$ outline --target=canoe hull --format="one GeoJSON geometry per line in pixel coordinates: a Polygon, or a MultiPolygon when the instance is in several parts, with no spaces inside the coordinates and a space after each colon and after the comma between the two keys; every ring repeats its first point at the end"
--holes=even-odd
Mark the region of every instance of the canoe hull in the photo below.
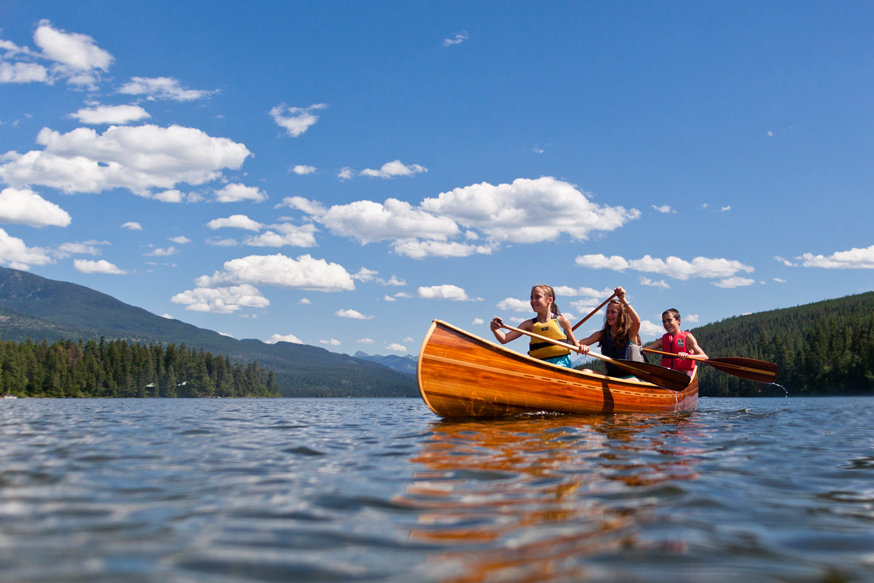
{"type": "Polygon", "coordinates": [[[680,393],[634,379],[620,379],[561,367],[517,353],[473,335],[439,320],[435,320],[425,338],[418,359],[418,383],[421,396],[432,411],[443,417],[490,417],[540,411],[548,411],[579,414],[644,413],[676,413],[696,410],[698,396],[698,376],[693,376],[688,387],[680,393]]]}

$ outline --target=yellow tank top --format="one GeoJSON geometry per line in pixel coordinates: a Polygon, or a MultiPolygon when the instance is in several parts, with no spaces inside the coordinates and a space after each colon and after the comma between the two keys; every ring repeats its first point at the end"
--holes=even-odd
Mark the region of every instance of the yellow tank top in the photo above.
{"type": "MultiPolygon", "coordinates": [[[[550,358],[570,354],[572,350],[550,343],[544,342],[531,337],[529,345],[529,356],[540,359],[550,358]]],[[[567,337],[559,324],[555,318],[551,319],[545,323],[536,322],[536,318],[532,320],[532,332],[536,334],[560,341],[567,342],[567,337]]]]}

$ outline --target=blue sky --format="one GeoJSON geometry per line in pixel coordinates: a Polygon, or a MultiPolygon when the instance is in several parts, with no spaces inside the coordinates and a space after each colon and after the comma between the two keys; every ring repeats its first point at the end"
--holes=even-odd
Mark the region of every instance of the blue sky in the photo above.
{"type": "MultiPolygon", "coordinates": [[[[621,284],[644,321],[644,340],[660,335],[660,313],[671,306],[681,310],[686,328],[738,315],[870,291],[874,286],[874,42],[874,4],[793,2],[586,3],[376,2],[6,2],[0,6],[0,264],[58,280],[79,283],[153,312],[236,337],[300,342],[346,353],[416,354],[431,319],[439,318],[491,339],[487,323],[496,314],[513,323],[532,315],[527,300],[531,285],[544,282],[557,288],[559,306],[575,321],[621,284]]],[[[599,316],[580,330],[595,330],[599,316]]]]}

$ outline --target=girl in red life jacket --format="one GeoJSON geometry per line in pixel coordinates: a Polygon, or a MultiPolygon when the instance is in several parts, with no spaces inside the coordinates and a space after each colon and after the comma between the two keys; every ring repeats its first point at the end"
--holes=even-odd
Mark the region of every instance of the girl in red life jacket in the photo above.
{"type": "MultiPolygon", "coordinates": [[[[643,356],[640,351],[641,343],[639,335],[641,320],[639,316],[626,298],[626,292],[621,286],[614,289],[617,297],[608,303],[603,329],[580,341],[580,346],[598,343],[602,354],[611,358],[644,362],[643,356]]],[[[627,372],[616,367],[612,363],[606,362],[605,368],[609,376],[622,377],[629,376],[627,372]]],[[[583,372],[592,372],[589,368],[583,372]]]]}
{"type": "MultiPolygon", "coordinates": [[[[537,285],[532,288],[530,296],[530,304],[537,316],[520,324],[517,328],[530,332],[576,347],[577,342],[574,336],[570,322],[560,311],[555,302],[555,291],[548,285],[537,285]]],[[[570,356],[571,350],[559,345],[531,338],[528,355],[560,366],[572,368],[570,356]]],[[[491,322],[491,329],[498,341],[505,344],[523,335],[513,330],[505,332],[501,330],[502,320],[496,317],[491,322]]],[[[584,347],[583,353],[587,353],[588,349],[584,347]]]]}
{"type": "Polygon", "coordinates": [[[662,317],[663,326],[667,333],[660,339],[649,344],[645,348],[654,349],[674,353],[677,357],[662,357],[661,366],[691,374],[696,365],[696,361],[687,359],[689,355],[693,355],[708,358],[691,333],[680,330],[681,318],[679,311],[672,308],[663,312],[662,317]]]}

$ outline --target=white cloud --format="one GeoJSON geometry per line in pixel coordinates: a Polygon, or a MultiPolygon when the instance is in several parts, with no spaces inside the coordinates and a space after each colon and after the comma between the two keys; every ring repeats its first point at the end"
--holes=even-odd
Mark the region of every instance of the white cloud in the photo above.
{"type": "Polygon", "coordinates": [[[425,199],[421,205],[422,209],[451,219],[464,227],[481,229],[493,242],[537,243],[558,238],[563,232],[578,240],[586,240],[592,231],[611,231],[640,216],[640,212],[635,209],[627,210],[622,207],[599,206],[591,201],[571,184],[547,176],[537,179],[517,179],[511,184],[494,185],[482,183],[442,193],[436,198],[425,199]]]}
{"type": "Polygon", "coordinates": [[[319,340],[320,343],[333,346],[337,346],[341,344],[340,340],[334,339],[333,338],[329,340],[319,340]]]}
{"type": "Polygon", "coordinates": [[[354,177],[354,170],[349,167],[344,167],[338,172],[337,176],[342,180],[348,180],[354,177]]]}
{"type": "Polygon", "coordinates": [[[42,50],[44,55],[48,58],[76,70],[85,71],[96,69],[107,71],[110,65],[114,59],[110,53],[96,46],[93,38],[87,35],[75,33],[68,33],[53,28],[47,20],[43,20],[34,34],[34,41],[42,50]]]}
{"type": "Polygon", "coordinates": [[[298,226],[287,224],[269,225],[270,230],[256,236],[247,237],[242,244],[258,247],[280,247],[288,245],[298,247],[312,247],[317,245],[314,234],[317,230],[315,226],[311,224],[307,224],[298,226]]]}
{"type": "Polygon", "coordinates": [[[388,295],[385,295],[383,299],[384,301],[393,302],[397,301],[396,299],[388,295]]]}
{"type": "Polygon", "coordinates": [[[202,276],[194,281],[198,287],[210,287],[245,284],[260,285],[269,285],[289,289],[302,289],[329,292],[349,290],[355,290],[354,282],[350,274],[339,264],[329,263],[322,259],[314,259],[309,255],[299,256],[296,260],[280,254],[263,256],[255,255],[232,260],[225,262],[223,271],[217,271],[211,276],[202,276]]]}
{"type": "Polygon", "coordinates": [[[169,240],[178,244],[186,244],[191,242],[191,240],[184,236],[179,236],[175,237],[169,238],[169,240]]]}
{"type": "Polygon", "coordinates": [[[365,176],[382,178],[386,179],[401,176],[412,176],[418,173],[427,172],[427,169],[417,164],[405,165],[398,160],[394,160],[383,165],[379,170],[369,169],[362,170],[359,174],[365,176]]]}
{"type": "Polygon", "coordinates": [[[721,208],[721,212],[729,211],[731,208],[731,206],[725,206],[721,208]]]}
{"type": "Polygon", "coordinates": [[[235,183],[228,184],[222,189],[213,191],[217,202],[223,203],[238,202],[246,200],[251,200],[259,202],[267,199],[267,195],[261,191],[258,187],[249,187],[242,184],[235,183]]]}
{"type": "Polygon", "coordinates": [[[828,257],[821,255],[814,255],[810,253],[806,253],[796,259],[802,260],[802,265],[806,267],[817,267],[831,269],[874,269],[874,245],[867,248],[853,248],[848,251],[836,252],[828,257]]]}
{"type": "Polygon", "coordinates": [[[377,280],[381,283],[386,286],[406,286],[407,284],[405,280],[399,279],[393,274],[390,279],[386,281],[387,280],[377,280]]]}
{"type": "Polygon", "coordinates": [[[774,259],[782,263],[787,266],[792,267],[794,267],[798,265],[784,258],[779,256],[775,256],[774,259]]]}
{"type": "Polygon", "coordinates": [[[468,297],[464,289],[454,285],[442,285],[426,287],[419,287],[417,291],[418,296],[427,299],[443,299],[455,301],[481,301],[481,298],[472,298],[468,297]]]}
{"type": "Polygon", "coordinates": [[[190,101],[206,97],[216,91],[191,90],[182,88],[176,78],[164,77],[151,78],[133,77],[131,81],[122,86],[118,91],[119,93],[133,95],[145,95],[150,99],[157,99],[179,101],[190,101]]]}
{"type": "Polygon", "coordinates": [[[367,282],[373,280],[378,273],[378,271],[372,270],[362,267],[353,277],[353,278],[363,282],[367,282]]]}
{"type": "Polygon", "coordinates": [[[247,215],[233,215],[227,218],[214,219],[205,225],[209,228],[215,230],[222,228],[235,228],[256,231],[260,231],[263,226],[262,224],[249,218],[247,215]]]}
{"type": "Polygon", "coordinates": [[[213,246],[228,247],[236,246],[240,243],[232,238],[220,239],[222,238],[213,238],[205,240],[206,244],[213,246]]]}
{"type": "Polygon", "coordinates": [[[232,313],[239,310],[244,306],[249,307],[264,308],[270,305],[269,300],[263,296],[259,290],[250,284],[243,284],[234,286],[213,288],[200,287],[174,295],[170,300],[174,303],[186,305],[186,310],[222,314],[232,313]]]}
{"type": "Polygon", "coordinates": [[[608,288],[601,291],[586,287],[573,288],[568,286],[557,286],[553,288],[557,296],[566,296],[570,297],[581,296],[588,296],[592,298],[606,298],[613,294],[613,290],[608,288]]]}
{"type": "Polygon", "coordinates": [[[372,339],[368,338],[362,338],[364,339],[360,339],[356,342],[363,344],[373,344],[376,342],[372,339]]]}
{"type": "Polygon", "coordinates": [[[301,340],[292,334],[285,335],[273,334],[269,340],[265,341],[268,344],[275,344],[279,342],[285,342],[297,344],[304,344],[301,340]]]}
{"type": "MultiPolygon", "coordinates": [[[[153,125],[136,126],[111,126],[102,135],[89,128],[78,128],[64,135],[44,127],[37,136],[37,143],[46,147],[41,151],[32,151],[22,154],[11,151],[0,157],[0,177],[14,188],[37,184],[59,189],[67,193],[86,192],[93,193],[114,188],[127,188],[137,194],[148,196],[152,188],[172,189],[177,183],[200,184],[220,178],[223,168],[238,169],[251,154],[245,146],[225,138],[214,138],[197,129],[174,126],[163,128],[153,125]]],[[[232,197],[243,185],[228,185],[225,190],[232,197]]],[[[239,200],[239,193],[232,199],[239,200]]]]}
{"type": "Polygon", "coordinates": [[[178,203],[187,202],[192,203],[201,201],[202,197],[198,194],[193,192],[186,194],[174,189],[163,191],[149,195],[149,193],[135,193],[146,198],[149,198],[163,202],[174,203],[178,203]]]}
{"type": "Polygon", "coordinates": [[[682,318],[683,321],[687,323],[699,323],[699,315],[697,314],[689,314],[684,318],[682,318]]]}
{"type": "Polygon", "coordinates": [[[714,286],[727,289],[748,286],[754,284],[755,280],[738,276],[722,279],[713,283],[714,286]]]}
{"type": "Polygon", "coordinates": [[[385,346],[386,349],[390,351],[399,352],[407,352],[407,348],[401,344],[397,343],[393,343],[385,346]]]}
{"type": "Polygon", "coordinates": [[[491,254],[493,250],[492,247],[483,245],[469,245],[455,242],[433,241],[401,240],[393,243],[393,249],[396,254],[403,255],[415,259],[422,259],[426,257],[466,257],[475,254],[491,254]]]}
{"type": "Polygon", "coordinates": [[[119,268],[115,265],[105,260],[94,261],[88,260],[76,259],[74,262],[74,268],[82,273],[91,274],[97,273],[104,274],[127,274],[128,272],[119,268]]]}
{"type": "Polygon", "coordinates": [[[288,107],[284,104],[280,104],[270,110],[270,115],[279,126],[285,129],[289,136],[293,137],[297,137],[305,132],[318,121],[318,117],[312,112],[326,108],[327,104],[314,104],[307,108],[288,107]]]}
{"type": "Polygon", "coordinates": [[[160,317],[167,319],[175,319],[173,316],[168,313],[163,313],[165,314],[160,314],[160,317]]]}
{"type": "Polygon", "coordinates": [[[53,226],[67,227],[71,221],[71,216],[57,205],[44,199],[40,195],[29,189],[18,189],[10,187],[0,191],[0,223],[22,224],[34,227],[53,226]]]}
{"type": "Polygon", "coordinates": [[[302,165],[296,165],[290,170],[294,173],[300,175],[307,175],[316,172],[317,168],[312,166],[302,165]]]}
{"type": "Polygon", "coordinates": [[[178,251],[175,247],[171,246],[165,249],[157,248],[149,252],[144,254],[144,256],[160,256],[158,257],[166,256],[170,256],[178,253],[178,251]]]}
{"type": "Polygon", "coordinates": [[[409,293],[403,292],[399,292],[394,295],[394,297],[399,298],[403,298],[408,299],[412,297],[409,293]]]}
{"type": "Polygon", "coordinates": [[[472,320],[472,325],[482,325],[484,322],[484,320],[480,318],[474,318],[473,322],[472,320]]]}
{"type": "Polygon", "coordinates": [[[143,227],[137,222],[127,222],[120,226],[120,227],[130,230],[143,230],[143,227]]]}
{"type": "Polygon", "coordinates": [[[0,265],[6,265],[14,269],[24,270],[28,270],[31,265],[45,265],[53,262],[46,249],[38,247],[27,247],[22,239],[8,235],[4,229],[0,228],[0,265]]]}
{"type": "Polygon", "coordinates": [[[376,318],[374,315],[366,316],[357,311],[352,309],[346,310],[338,310],[334,315],[339,317],[353,319],[368,320],[376,318]]]}
{"type": "Polygon", "coordinates": [[[48,71],[44,66],[34,63],[22,62],[11,63],[0,60],[0,83],[19,83],[42,82],[51,82],[48,71]]]}
{"type": "Polygon", "coordinates": [[[670,285],[663,280],[655,281],[645,277],[641,277],[639,282],[643,285],[655,287],[663,289],[670,289],[670,285]]]}
{"type": "Polygon", "coordinates": [[[298,303],[304,305],[311,305],[312,303],[311,301],[306,298],[301,298],[298,303]]]}
{"type": "Polygon", "coordinates": [[[646,255],[641,259],[626,261],[623,257],[615,256],[608,258],[603,255],[592,255],[578,256],[575,261],[575,265],[595,269],[605,268],[620,271],[631,269],[642,272],[654,273],[682,280],[687,280],[692,277],[709,278],[730,278],[740,271],[753,272],[754,268],[743,264],[738,261],[718,258],[714,259],[701,257],[696,257],[690,262],[671,256],[665,260],[656,258],[646,255]]]}
{"type": "Polygon", "coordinates": [[[773,135],[773,132],[771,131],[767,131],[767,135],[770,137],[774,136],[773,135]]]}
{"type": "Polygon", "coordinates": [[[411,337],[406,337],[401,341],[405,343],[416,341],[415,340],[415,339],[411,337]]]}
{"type": "Polygon", "coordinates": [[[639,332],[641,336],[645,338],[654,337],[660,337],[664,334],[664,330],[662,326],[654,324],[648,320],[642,320],[640,330],[639,332]]]}
{"type": "Polygon", "coordinates": [[[668,214],[672,213],[676,214],[676,211],[673,211],[669,205],[658,206],[652,205],[652,208],[661,213],[668,214]]]}
{"type": "Polygon", "coordinates": [[[75,242],[77,243],[68,242],[60,245],[56,253],[56,256],[64,258],[74,254],[86,254],[95,256],[101,254],[101,251],[96,246],[84,243],[75,242]]]}
{"type": "Polygon", "coordinates": [[[453,39],[446,38],[442,43],[444,47],[447,47],[460,44],[468,39],[468,35],[466,31],[461,32],[456,34],[453,39]]]}
{"type": "Polygon", "coordinates": [[[785,283],[786,281],[785,279],[777,278],[776,277],[772,279],[776,282],[782,283],[785,283]]]}
{"type": "Polygon", "coordinates": [[[140,106],[132,105],[122,105],[114,106],[98,105],[94,107],[81,109],[76,112],[69,115],[69,117],[76,119],[81,123],[92,125],[108,124],[123,125],[133,121],[137,121],[151,117],[149,113],[140,106]]]}
{"type": "Polygon", "coordinates": [[[502,310],[510,310],[516,312],[528,312],[532,311],[530,301],[521,300],[513,298],[506,298],[497,304],[497,307],[502,310]]]}

